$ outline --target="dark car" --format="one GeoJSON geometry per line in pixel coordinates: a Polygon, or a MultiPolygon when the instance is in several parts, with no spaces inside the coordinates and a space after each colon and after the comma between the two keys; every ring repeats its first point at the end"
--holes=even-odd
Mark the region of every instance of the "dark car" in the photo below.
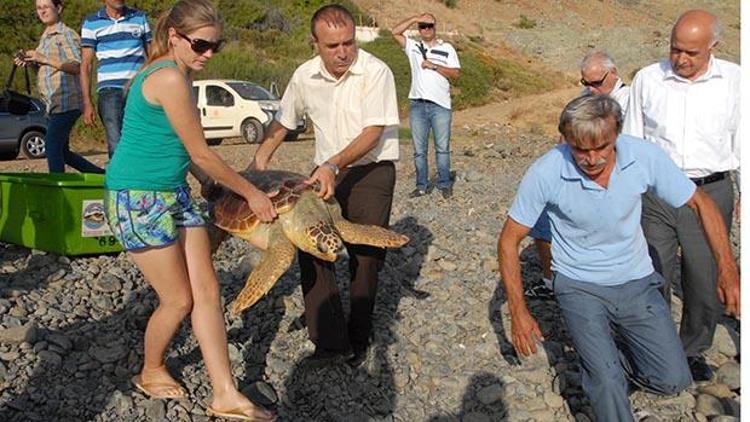
{"type": "Polygon", "coordinates": [[[28,159],[44,158],[46,155],[45,138],[47,122],[44,103],[40,99],[32,98],[30,111],[26,114],[21,115],[11,114],[0,101],[0,159],[9,160],[15,159],[21,151],[28,159]]]}

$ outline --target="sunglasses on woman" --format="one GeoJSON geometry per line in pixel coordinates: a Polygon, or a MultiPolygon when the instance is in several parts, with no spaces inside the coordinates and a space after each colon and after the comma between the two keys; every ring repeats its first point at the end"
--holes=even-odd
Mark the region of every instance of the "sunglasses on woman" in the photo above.
{"type": "Polygon", "coordinates": [[[420,30],[429,29],[433,29],[435,25],[434,23],[424,22],[418,22],[418,27],[420,30]]]}
{"type": "Polygon", "coordinates": [[[198,54],[203,54],[209,50],[213,50],[213,53],[218,53],[224,45],[225,41],[221,40],[214,42],[198,38],[191,38],[181,33],[177,32],[177,36],[178,35],[189,42],[193,51],[198,54]]]}

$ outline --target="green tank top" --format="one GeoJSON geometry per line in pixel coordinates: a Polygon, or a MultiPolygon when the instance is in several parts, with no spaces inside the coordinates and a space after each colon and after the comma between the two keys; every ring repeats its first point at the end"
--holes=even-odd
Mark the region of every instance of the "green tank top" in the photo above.
{"type": "Polygon", "coordinates": [[[139,190],[169,191],[187,185],[186,176],[190,162],[190,158],[182,142],[172,127],[162,107],[149,103],[143,95],[142,88],[143,81],[153,72],[166,67],[176,67],[176,63],[170,60],[152,64],[134,77],[127,96],[120,141],[110,162],[106,169],[105,187],[110,190],[122,190],[126,189],[139,190]]]}

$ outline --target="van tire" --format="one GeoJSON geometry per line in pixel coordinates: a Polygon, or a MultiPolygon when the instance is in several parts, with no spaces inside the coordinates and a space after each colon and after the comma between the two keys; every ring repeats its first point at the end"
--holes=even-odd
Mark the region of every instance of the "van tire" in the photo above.
{"type": "Polygon", "coordinates": [[[264,128],[262,124],[257,120],[253,118],[249,118],[242,122],[241,129],[241,133],[244,140],[249,144],[260,143],[263,141],[264,135],[264,128]]]}

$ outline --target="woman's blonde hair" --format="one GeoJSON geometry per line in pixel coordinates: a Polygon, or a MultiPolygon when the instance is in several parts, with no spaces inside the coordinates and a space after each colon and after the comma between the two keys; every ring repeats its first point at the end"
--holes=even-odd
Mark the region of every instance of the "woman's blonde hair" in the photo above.
{"type": "Polygon", "coordinates": [[[217,10],[209,0],[179,0],[172,8],[161,14],[155,29],[153,39],[149,46],[149,52],[147,60],[144,67],[167,54],[170,50],[169,39],[169,28],[173,28],[179,33],[186,35],[198,29],[209,26],[216,27],[220,32],[223,28],[224,23],[219,15],[217,10]]]}

